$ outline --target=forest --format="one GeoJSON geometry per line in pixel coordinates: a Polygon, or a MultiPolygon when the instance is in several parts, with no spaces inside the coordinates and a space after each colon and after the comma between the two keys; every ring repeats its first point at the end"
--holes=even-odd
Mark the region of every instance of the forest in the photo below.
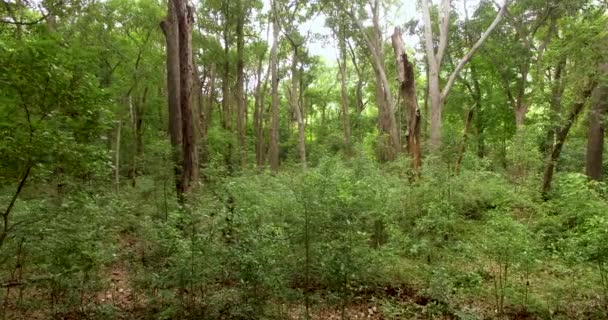
{"type": "Polygon", "coordinates": [[[608,107],[608,1],[595,0],[0,0],[0,319],[608,319],[608,195],[605,129],[608,107]]]}

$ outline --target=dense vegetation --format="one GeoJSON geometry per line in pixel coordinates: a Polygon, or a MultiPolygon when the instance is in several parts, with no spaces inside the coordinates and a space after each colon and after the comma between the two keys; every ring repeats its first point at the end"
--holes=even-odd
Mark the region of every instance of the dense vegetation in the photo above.
{"type": "Polygon", "coordinates": [[[608,186],[603,180],[605,115],[608,110],[608,15],[607,1],[589,0],[439,1],[387,0],[173,0],[0,0],[0,316],[4,319],[608,319],[608,186]],[[314,50],[315,45],[335,54],[335,61],[314,50]],[[414,19],[406,21],[397,14],[405,8],[414,19]]]}

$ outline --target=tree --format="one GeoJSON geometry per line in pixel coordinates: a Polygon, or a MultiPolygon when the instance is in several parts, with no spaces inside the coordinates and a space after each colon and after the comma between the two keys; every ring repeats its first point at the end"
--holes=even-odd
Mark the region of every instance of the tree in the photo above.
{"type": "Polygon", "coordinates": [[[270,166],[273,172],[277,172],[279,168],[279,99],[278,84],[279,80],[278,75],[278,44],[280,32],[277,0],[272,0],[272,10],[271,14],[273,35],[273,40],[270,58],[271,80],[271,96],[271,111],[270,115],[271,119],[269,150],[269,158],[270,166]]]}
{"type": "Polygon", "coordinates": [[[429,87],[430,117],[430,150],[435,153],[439,152],[441,145],[441,126],[443,109],[450,92],[459,74],[465,66],[477,52],[502,20],[511,1],[507,0],[497,14],[491,25],[485,30],[477,41],[473,46],[459,61],[447,80],[445,85],[442,90],[440,84],[441,69],[448,42],[449,34],[450,6],[452,0],[442,0],[440,5],[439,40],[436,51],[435,48],[430,9],[428,0],[421,0],[424,25],[424,43],[429,71],[429,75],[428,79],[429,87]]]}
{"type": "Polygon", "coordinates": [[[186,5],[186,0],[174,0],[176,3],[177,15],[179,27],[180,75],[180,105],[182,120],[183,167],[181,187],[180,191],[185,193],[190,191],[198,179],[198,160],[192,103],[192,77],[193,73],[192,58],[192,27],[193,21],[192,8],[186,5]]]}
{"type": "Polygon", "coordinates": [[[600,78],[600,83],[593,94],[592,99],[593,106],[589,116],[589,125],[587,137],[586,164],[586,174],[590,179],[598,181],[602,179],[603,164],[605,115],[608,111],[608,84],[605,78],[608,75],[608,64],[603,63],[600,67],[600,73],[604,78],[600,78]]]}
{"type": "Polygon", "coordinates": [[[182,142],[182,126],[181,103],[180,97],[181,93],[180,85],[181,81],[180,76],[180,58],[179,29],[177,13],[177,9],[173,0],[167,2],[168,9],[166,19],[161,22],[161,28],[165,36],[166,43],[167,90],[168,96],[169,118],[169,129],[174,165],[176,189],[179,193],[182,188],[181,183],[182,175],[182,152],[181,148],[182,142]]]}
{"type": "Polygon", "coordinates": [[[245,37],[244,30],[247,14],[248,16],[248,6],[245,5],[242,0],[237,0],[237,20],[236,24],[237,44],[237,86],[236,90],[237,110],[237,131],[239,146],[239,157],[241,166],[244,167],[246,162],[246,145],[245,128],[246,120],[245,87],[244,89],[245,73],[244,69],[245,67],[244,57],[245,37]]]}
{"type": "Polygon", "coordinates": [[[556,165],[559,159],[568,134],[572,126],[575,122],[586,104],[588,98],[590,97],[596,86],[596,82],[592,81],[583,91],[580,96],[573,104],[565,122],[558,130],[556,136],[556,142],[552,149],[552,151],[546,162],[543,177],[543,181],[541,191],[544,197],[547,198],[550,191],[556,165]]]}
{"type": "Polygon", "coordinates": [[[392,37],[392,41],[396,59],[398,80],[399,82],[400,98],[403,102],[403,111],[407,125],[407,149],[412,159],[412,168],[417,172],[420,168],[422,159],[420,137],[420,112],[418,102],[415,75],[413,66],[404,50],[403,41],[401,35],[401,30],[396,27],[392,37]]]}
{"type": "Polygon", "coordinates": [[[169,2],[168,17],[161,24],[167,40],[167,65],[170,117],[171,144],[177,149],[176,142],[181,142],[181,157],[174,156],[176,160],[176,167],[182,165],[177,189],[179,195],[189,192],[198,180],[198,161],[192,104],[192,78],[193,72],[192,61],[192,25],[193,21],[192,10],[184,0],[173,0],[169,2]],[[177,102],[173,100],[179,100],[179,108],[172,104],[177,102]],[[178,80],[178,84],[172,83],[178,80]],[[181,127],[181,132],[177,131],[181,127]]]}
{"type": "Polygon", "coordinates": [[[351,18],[352,22],[357,28],[365,46],[370,55],[370,61],[373,69],[376,82],[376,102],[379,114],[378,121],[378,127],[383,139],[384,148],[382,157],[386,160],[394,160],[401,151],[401,141],[394,110],[394,100],[390,84],[387,77],[384,60],[384,42],[382,36],[382,30],[380,22],[381,10],[382,1],[378,0],[370,0],[368,4],[370,7],[372,15],[372,25],[371,29],[367,28],[363,25],[362,19],[356,14],[356,3],[351,3],[349,8],[345,3],[335,3],[338,7],[337,9],[343,12],[351,18]]]}

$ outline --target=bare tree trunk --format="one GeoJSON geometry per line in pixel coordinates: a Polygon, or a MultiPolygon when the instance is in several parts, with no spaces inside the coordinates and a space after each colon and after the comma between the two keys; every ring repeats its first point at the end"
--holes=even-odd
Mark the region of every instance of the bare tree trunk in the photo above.
{"type": "Polygon", "coordinates": [[[373,21],[372,35],[368,34],[367,29],[357,18],[354,12],[345,12],[352,17],[353,21],[361,32],[365,43],[371,55],[370,60],[371,60],[376,80],[376,95],[379,114],[379,121],[378,125],[380,133],[386,136],[388,141],[384,141],[385,146],[386,160],[394,160],[401,151],[401,147],[399,130],[394,112],[394,102],[387,76],[385,71],[384,64],[383,42],[382,38],[380,22],[380,0],[373,0],[372,5],[372,23],[373,21]]]}
{"type": "Polygon", "coordinates": [[[430,113],[430,124],[429,149],[432,153],[436,154],[440,151],[442,140],[441,128],[442,122],[442,113],[444,105],[444,102],[441,98],[441,94],[439,86],[439,68],[435,65],[429,65],[428,92],[428,98],[430,113]]]}
{"type": "Polygon", "coordinates": [[[412,166],[415,172],[419,171],[422,159],[420,141],[420,112],[418,104],[417,91],[413,65],[409,61],[405,52],[400,29],[395,27],[395,31],[392,37],[392,42],[395,52],[400,92],[403,102],[405,118],[407,125],[407,149],[412,159],[412,166]]]}
{"type": "Polygon", "coordinates": [[[244,28],[246,11],[242,0],[238,0],[238,13],[236,30],[237,36],[237,85],[236,89],[237,109],[237,131],[239,147],[239,158],[241,167],[245,167],[246,161],[245,125],[245,111],[246,107],[245,103],[244,84],[244,28]]]}
{"type": "Polygon", "coordinates": [[[432,153],[439,153],[441,146],[441,127],[442,113],[445,102],[459,74],[462,70],[484,43],[503,18],[509,5],[512,0],[506,0],[505,3],[497,14],[491,25],[485,30],[477,41],[471,48],[459,61],[455,69],[449,76],[446,84],[442,90],[440,87],[440,75],[441,67],[448,41],[450,5],[451,0],[441,0],[440,8],[439,41],[436,52],[434,43],[430,10],[428,0],[421,0],[424,25],[425,48],[429,71],[428,77],[430,110],[430,149],[432,153]]]}
{"type": "Polygon", "coordinates": [[[587,100],[593,91],[595,84],[594,82],[589,88],[585,90],[580,98],[574,104],[568,116],[567,120],[557,132],[556,137],[556,144],[553,146],[551,154],[548,158],[544,171],[543,180],[541,191],[544,198],[548,198],[548,194],[551,189],[552,178],[564,144],[570,129],[583,109],[587,100]]]}
{"type": "MultiPolygon", "coordinates": [[[[213,110],[215,103],[216,69],[216,64],[212,63],[209,67],[209,72],[205,87],[205,93],[203,96],[203,88],[201,88],[201,97],[199,103],[199,108],[200,136],[199,159],[201,167],[206,167],[210,160],[208,141],[209,128],[210,128],[212,121],[213,110]]],[[[207,177],[203,177],[204,180],[207,177]]]]}
{"type": "Polygon", "coordinates": [[[265,96],[269,74],[268,69],[264,78],[262,78],[263,60],[264,62],[265,53],[259,57],[256,75],[257,84],[255,89],[254,116],[255,146],[256,160],[257,168],[263,167],[265,161],[264,134],[264,118],[265,96]]]}
{"type": "Polygon", "coordinates": [[[348,47],[352,62],[357,74],[356,93],[356,109],[358,117],[362,113],[364,108],[363,93],[363,86],[364,84],[363,79],[363,75],[356,58],[355,52],[351,45],[349,41],[345,39],[345,41],[348,47]]]}
{"type": "Polygon", "coordinates": [[[192,8],[186,5],[186,0],[173,0],[175,4],[177,13],[179,29],[179,52],[180,74],[180,104],[182,117],[183,161],[183,166],[181,186],[181,192],[186,193],[191,190],[198,179],[198,161],[192,104],[192,76],[193,72],[192,61],[192,25],[193,21],[192,8]]]}
{"type": "Polygon", "coordinates": [[[182,154],[181,150],[182,138],[182,120],[180,102],[180,72],[179,49],[179,32],[175,4],[173,0],[168,1],[168,13],[166,19],[160,24],[166,39],[167,63],[167,86],[169,113],[169,129],[174,165],[175,181],[175,185],[178,192],[182,189],[181,185],[182,165],[182,154]]]}
{"type": "Polygon", "coordinates": [[[550,118],[553,125],[549,130],[547,135],[547,139],[544,148],[545,154],[548,154],[551,150],[555,142],[555,136],[558,129],[558,118],[559,112],[561,108],[561,103],[563,92],[565,88],[562,78],[563,69],[565,65],[565,60],[559,63],[557,67],[553,78],[553,82],[550,107],[550,118]]]}
{"type": "Polygon", "coordinates": [[[278,13],[276,0],[272,0],[272,6],[273,42],[271,52],[271,58],[270,62],[271,70],[272,93],[271,110],[271,126],[269,152],[269,160],[272,172],[277,172],[279,168],[279,106],[278,83],[279,80],[278,75],[278,39],[280,30],[279,28],[278,13]]]}
{"type": "Polygon", "coordinates": [[[118,192],[120,188],[120,153],[121,137],[122,121],[121,119],[118,123],[116,131],[115,149],[114,170],[114,180],[116,191],[118,192]]]}
{"type": "Polygon", "coordinates": [[[340,59],[338,62],[340,70],[341,98],[341,104],[343,127],[344,142],[345,148],[345,153],[348,157],[352,155],[351,136],[351,130],[349,104],[348,90],[347,83],[347,57],[346,50],[345,41],[343,33],[339,34],[340,50],[340,59]]]}
{"type": "Polygon", "coordinates": [[[375,72],[378,88],[377,93],[381,95],[378,97],[380,101],[378,104],[383,107],[380,113],[380,127],[389,136],[388,155],[388,160],[394,160],[401,151],[401,144],[399,130],[396,119],[394,109],[395,103],[391,92],[391,88],[386,75],[384,63],[384,55],[382,33],[380,22],[380,0],[374,0],[372,13],[373,35],[368,43],[368,47],[372,53],[373,66],[375,66],[375,72]]]}
{"type": "Polygon", "coordinates": [[[227,141],[227,146],[223,154],[225,164],[230,175],[233,171],[233,132],[232,101],[233,97],[230,89],[230,56],[229,52],[231,44],[230,29],[231,18],[229,1],[221,1],[222,5],[223,22],[223,29],[224,55],[222,81],[222,98],[221,123],[222,127],[230,137],[227,141]]]}
{"type": "Polygon", "coordinates": [[[291,43],[293,48],[292,58],[291,75],[290,103],[296,119],[298,130],[298,152],[301,166],[306,169],[306,158],[305,131],[302,106],[300,104],[298,85],[300,85],[298,71],[298,49],[301,44],[297,44],[292,41],[291,43]]]}
{"type": "Polygon", "coordinates": [[[197,61],[196,52],[193,47],[193,57],[192,61],[193,71],[193,115],[195,127],[195,135],[200,138],[200,143],[198,143],[198,148],[197,152],[199,164],[207,164],[207,155],[208,151],[207,146],[207,140],[206,136],[207,132],[207,126],[205,113],[206,103],[206,99],[204,95],[204,90],[206,83],[211,82],[209,69],[204,69],[201,77],[201,75],[197,61]]]}
{"type": "MultiPolygon", "coordinates": [[[[588,137],[586,157],[586,173],[589,178],[593,180],[600,181],[602,178],[604,143],[605,117],[608,110],[608,83],[602,83],[596,88],[592,99],[593,103],[593,107],[589,117],[589,122],[588,137]]],[[[608,63],[601,66],[603,74],[608,74],[608,63]]]]}
{"type": "MultiPolygon", "coordinates": [[[[133,154],[131,161],[131,172],[132,186],[135,188],[138,171],[137,165],[140,160],[143,156],[143,122],[144,110],[147,98],[148,91],[148,87],[145,87],[142,96],[141,100],[135,100],[135,103],[132,104],[132,122],[133,130],[135,138],[135,151],[133,154]]],[[[130,99],[130,105],[132,102],[130,99]]]]}

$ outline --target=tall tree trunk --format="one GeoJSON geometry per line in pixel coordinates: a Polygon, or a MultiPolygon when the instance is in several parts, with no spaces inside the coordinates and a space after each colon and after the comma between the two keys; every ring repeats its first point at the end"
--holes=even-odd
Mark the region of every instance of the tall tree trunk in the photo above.
{"type": "MultiPolygon", "coordinates": [[[[604,143],[605,117],[608,110],[608,83],[602,83],[596,88],[592,99],[593,103],[593,107],[589,117],[588,139],[587,143],[586,160],[586,173],[589,178],[593,180],[600,181],[602,178],[604,143]]],[[[608,64],[603,64],[601,67],[603,76],[608,75],[608,64]]]]}
{"type": "Polygon", "coordinates": [[[378,125],[380,133],[387,138],[383,143],[385,146],[384,150],[386,160],[394,160],[401,151],[401,147],[399,130],[394,112],[394,102],[384,65],[383,41],[381,32],[380,19],[380,0],[374,0],[372,3],[372,18],[373,26],[371,36],[366,30],[368,29],[356,17],[355,13],[351,12],[345,12],[353,18],[353,21],[361,32],[365,43],[371,55],[370,59],[372,64],[376,81],[376,96],[379,114],[378,125]]]}
{"type": "Polygon", "coordinates": [[[432,153],[436,154],[440,151],[442,140],[441,128],[442,124],[442,114],[444,102],[441,98],[441,92],[439,86],[439,69],[437,65],[430,64],[429,66],[428,91],[428,98],[430,113],[430,126],[429,149],[432,153]]]}
{"type": "Polygon", "coordinates": [[[280,29],[279,28],[278,13],[276,0],[272,0],[272,6],[273,42],[271,52],[271,58],[270,62],[271,70],[272,93],[271,110],[271,126],[269,152],[269,160],[272,171],[277,172],[279,168],[279,106],[278,83],[279,80],[278,75],[278,41],[280,29]]]}
{"type": "Polygon", "coordinates": [[[263,63],[265,57],[265,53],[259,57],[256,75],[256,80],[257,82],[255,90],[254,113],[255,148],[256,158],[256,164],[258,168],[262,167],[265,161],[264,132],[264,124],[265,96],[269,74],[269,68],[266,73],[266,74],[262,79],[263,63]]]}
{"type": "Polygon", "coordinates": [[[435,48],[431,16],[428,0],[421,0],[424,25],[424,41],[428,67],[429,68],[428,79],[428,97],[430,105],[430,149],[432,153],[439,153],[441,146],[441,122],[443,109],[448,96],[458,76],[463,69],[485,42],[490,35],[503,19],[508,7],[512,0],[506,0],[490,26],[483,32],[478,40],[464,56],[460,59],[455,68],[448,78],[448,80],[442,90],[440,84],[440,75],[441,67],[445,52],[447,47],[449,35],[449,21],[451,0],[442,0],[440,5],[439,40],[436,51],[435,48]]]}
{"type": "Polygon", "coordinates": [[[581,97],[574,104],[570,112],[566,121],[557,132],[556,137],[556,142],[549,157],[545,166],[541,191],[544,198],[547,198],[550,190],[555,168],[559,159],[568,134],[570,129],[583,109],[587,100],[593,91],[596,83],[592,83],[583,93],[581,97]]]}
{"type": "Polygon", "coordinates": [[[396,119],[394,109],[394,100],[391,92],[391,88],[386,75],[384,63],[384,56],[382,32],[380,22],[380,0],[374,0],[372,13],[373,35],[368,43],[368,47],[372,53],[372,57],[377,83],[377,96],[379,100],[378,106],[381,107],[380,113],[380,127],[382,132],[387,133],[389,138],[388,145],[388,160],[394,160],[401,151],[401,144],[399,130],[396,119]]]}
{"type": "Polygon", "coordinates": [[[354,49],[353,48],[349,41],[345,39],[345,41],[348,46],[349,51],[352,63],[357,75],[356,92],[356,112],[359,117],[363,111],[364,107],[363,94],[363,84],[364,86],[363,77],[364,77],[357,61],[354,49]]]}
{"type": "Polygon", "coordinates": [[[400,94],[403,102],[403,111],[407,125],[407,149],[412,159],[412,166],[415,172],[419,171],[422,159],[420,141],[420,112],[418,104],[417,91],[414,71],[414,67],[410,62],[405,52],[400,28],[396,28],[392,37],[392,42],[395,53],[400,94]]]}
{"type": "Polygon", "coordinates": [[[192,8],[187,5],[186,0],[173,0],[175,4],[177,13],[179,29],[179,52],[180,74],[180,106],[182,118],[183,172],[182,170],[181,192],[186,193],[191,190],[198,179],[198,158],[196,144],[196,137],[194,127],[194,121],[192,105],[192,76],[193,72],[192,61],[192,25],[193,21],[192,8]]]}
{"type": "Polygon", "coordinates": [[[246,161],[245,125],[246,116],[245,115],[246,104],[245,106],[244,81],[244,28],[246,11],[242,0],[238,0],[238,14],[236,30],[237,36],[237,85],[236,89],[237,109],[237,131],[239,147],[239,158],[241,167],[245,167],[246,161]]]}
{"type": "Polygon", "coordinates": [[[116,191],[118,192],[120,188],[120,154],[121,138],[122,120],[119,120],[116,130],[115,144],[115,148],[114,171],[114,180],[116,191]]]}
{"type": "Polygon", "coordinates": [[[168,13],[166,19],[161,22],[161,28],[165,36],[167,56],[166,60],[167,74],[167,85],[169,116],[169,129],[171,146],[174,165],[175,181],[175,185],[178,192],[182,189],[181,185],[182,165],[182,153],[181,149],[182,139],[182,120],[180,102],[180,83],[179,32],[176,10],[174,0],[168,1],[168,13]]]}
{"type": "Polygon", "coordinates": [[[549,130],[547,136],[547,140],[545,143],[545,153],[547,154],[551,151],[552,147],[555,143],[555,138],[558,128],[559,130],[558,124],[559,114],[561,107],[562,96],[565,89],[565,81],[562,80],[562,76],[563,70],[565,66],[565,59],[558,64],[556,68],[553,80],[550,108],[550,118],[553,125],[549,130]]]}
{"type": "Polygon", "coordinates": [[[132,106],[133,110],[133,117],[132,121],[133,129],[135,140],[135,151],[132,156],[131,171],[132,186],[135,187],[138,173],[138,163],[143,156],[143,122],[144,110],[147,98],[148,91],[148,87],[145,87],[142,96],[141,101],[136,99],[132,106]]]}
{"type": "Polygon", "coordinates": [[[306,157],[305,130],[302,106],[300,105],[299,92],[298,87],[300,84],[298,72],[298,49],[300,45],[292,42],[293,51],[292,55],[291,78],[290,103],[296,119],[298,130],[298,151],[300,162],[303,168],[306,168],[306,157]]]}
{"type": "Polygon", "coordinates": [[[342,112],[343,132],[343,136],[346,156],[352,156],[351,136],[351,132],[349,100],[347,82],[347,58],[345,42],[344,35],[341,31],[339,37],[340,39],[340,60],[338,61],[340,72],[341,96],[341,108],[342,112]]]}
{"type": "MultiPolygon", "coordinates": [[[[199,113],[201,131],[200,134],[201,140],[200,147],[199,160],[202,167],[206,167],[210,160],[208,141],[208,136],[212,121],[213,111],[215,103],[216,77],[217,79],[216,70],[216,64],[213,62],[209,68],[209,73],[205,91],[206,95],[201,97],[199,113]]],[[[201,89],[201,95],[202,93],[202,87],[201,89]]]]}
{"type": "Polygon", "coordinates": [[[226,0],[222,0],[223,22],[224,57],[222,81],[222,113],[221,111],[222,119],[222,128],[231,136],[227,141],[227,147],[224,151],[224,161],[229,173],[232,173],[233,169],[233,148],[232,131],[233,127],[232,108],[231,102],[232,96],[230,90],[230,63],[229,52],[231,44],[230,31],[230,7],[229,5],[230,1],[226,0]]]}

